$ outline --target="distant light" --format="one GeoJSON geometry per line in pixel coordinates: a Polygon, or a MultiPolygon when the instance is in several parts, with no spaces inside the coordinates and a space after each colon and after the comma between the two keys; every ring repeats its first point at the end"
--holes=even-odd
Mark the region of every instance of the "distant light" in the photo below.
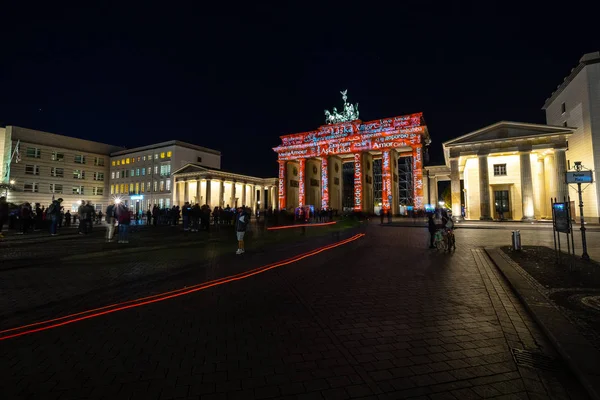
{"type": "Polygon", "coordinates": [[[10,180],[10,184],[13,185],[17,182],[13,179],[14,180],[10,180]]]}
{"type": "Polygon", "coordinates": [[[445,201],[439,201],[439,205],[442,206],[444,206],[445,205],[445,201]]]}
{"type": "Polygon", "coordinates": [[[78,205],[81,205],[82,203],[81,199],[80,201],[79,199],[77,202],[78,205]]]}

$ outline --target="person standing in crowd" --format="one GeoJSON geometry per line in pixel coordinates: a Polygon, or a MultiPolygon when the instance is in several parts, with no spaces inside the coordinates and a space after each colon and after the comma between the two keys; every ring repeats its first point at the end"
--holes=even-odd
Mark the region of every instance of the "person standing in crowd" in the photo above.
{"type": "Polygon", "coordinates": [[[430,213],[428,217],[428,229],[430,236],[430,244],[429,248],[434,248],[434,241],[435,235],[437,228],[436,224],[433,218],[433,214],[430,213]]]}
{"type": "Polygon", "coordinates": [[[43,211],[40,205],[40,203],[35,203],[35,208],[34,227],[34,231],[38,231],[42,228],[43,222],[43,211]]]}
{"type": "Polygon", "coordinates": [[[249,221],[249,217],[244,208],[240,208],[239,211],[236,223],[236,232],[238,243],[238,249],[235,254],[242,254],[245,252],[244,243],[244,238],[247,228],[249,221]]]}
{"type": "Polygon", "coordinates": [[[85,201],[82,200],[78,208],[78,212],[77,212],[79,220],[78,233],[81,235],[85,234],[85,224],[86,214],[85,216],[86,209],[86,205],[85,201]]]}
{"type": "Polygon", "coordinates": [[[188,231],[190,229],[189,226],[191,210],[191,206],[190,206],[189,202],[186,201],[183,206],[182,211],[183,225],[183,229],[184,231],[188,231]]]}
{"type": "Polygon", "coordinates": [[[26,234],[28,231],[30,227],[32,215],[32,210],[30,204],[31,203],[26,202],[21,205],[19,213],[20,215],[21,228],[20,232],[17,232],[17,234],[26,234]]]}
{"type": "Polygon", "coordinates": [[[8,220],[9,213],[9,209],[7,201],[6,202],[6,197],[2,196],[1,198],[0,196],[0,239],[4,237],[3,236],[2,232],[3,226],[8,220]]]}
{"type": "Polygon", "coordinates": [[[149,207],[146,213],[146,217],[147,219],[146,223],[147,225],[151,225],[152,219],[152,213],[149,207]]]}
{"type": "Polygon", "coordinates": [[[61,208],[61,204],[64,199],[60,198],[52,201],[52,202],[46,211],[47,218],[50,220],[50,232],[51,236],[57,236],[57,228],[60,216],[61,208]]]}
{"type": "Polygon", "coordinates": [[[106,242],[109,243],[111,242],[114,236],[115,218],[115,203],[111,201],[108,206],[106,210],[106,215],[105,215],[107,227],[106,238],[106,242]]]}
{"type": "Polygon", "coordinates": [[[120,202],[116,208],[117,210],[116,214],[118,222],[118,243],[125,244],[129,243],[128,238],[128,233],[129,227],[131,220],[131,216],[129,211],[125,205],[120,202]]]}
{"type": "Polygon", "coordinates": [[[92,232],[93,222],[93,220],[95,216],[95,210],[90,201],[88,201],[85,207],[85,233],[88,234],[92,232]]]}
{"type": "MultiPolygon", "coordinates": [[[[71,215],[70,210],[67,210],[66,214],[65,212],[64,215],[64,219],[65,227],[70,227],[71,225],[71,215]]],[[[61,220],[62,218],[62,210],[61,212],[61,220]]],[[[59,225],[60,227],[60,224],[59,225]]]]}

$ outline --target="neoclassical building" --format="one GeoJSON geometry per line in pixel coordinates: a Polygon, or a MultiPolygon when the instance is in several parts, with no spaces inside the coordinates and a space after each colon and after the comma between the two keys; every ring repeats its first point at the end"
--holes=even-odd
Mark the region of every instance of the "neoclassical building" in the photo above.
{"type": "Polygon", "coordinates": [[[438,198],[438,182],[447,180],[451,181],[452,211],[454,218],[460,219],[464,205],[466,219],[475,220],[486,220],[497,219],[500,214],[506,219],[518,220],[551,219],[550,198],[556,198],[562,201],[569,193],[565,178],[565,172],[568,168],[566,154],[569,138],[575,129],[567,127],[502,121],[443,143],[443,147],[446,165],[425,167],[427,197],[431,203],[436,203],[438,198]]]}
{"type": "Polygon", "coordinates": [[[173,204],[182,205],[186,202],[193,204],[207,204],[212,207],[219,206],[224,207],[228,206],[237,207],[244,205],[254,210],[259,209],[277,208],[277,178],[260,178],[228,172],[217,169],[204,167],[193,163],[189,163],[173,173],[173,204]]]}

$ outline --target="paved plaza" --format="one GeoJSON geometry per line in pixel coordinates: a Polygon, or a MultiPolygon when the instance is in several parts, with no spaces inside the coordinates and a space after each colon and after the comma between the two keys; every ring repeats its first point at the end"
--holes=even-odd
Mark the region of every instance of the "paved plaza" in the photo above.
{"type": "MultiPolygon", "coordinates": [[[[297,240],[250,249],[244,256],[233,255],[237,243],[231,241],[232,252],[221,252],[226,234],[185,236],[174,228],[143,229],[132,237],[132,245],[125,250],[103,243],[100,233],[88,237],[30,238],[3,244],[0,271],[0,331],[19,326],[234,275],[330,244],[363,232],[365,237],[265,272],[175,298],[99,316],[52,329],[0,341],[0,399],[271,399],[364,399],[588,398],[583,388],[559,360],[550,368],[530,368],[524,363],[515,364],[513,349],[522,349],[557,360],[557,355],[481,247],[510,245],[509,230],[457,229],[457,252],[448,255],[427,249],[428,235],[425,228],[369,225],[337,234],[297,240]]],[[[551,245],[551,230],[522,230],[524,245],[551,245]]],[[[588,242],[600,243],[600,233],[590,231],[588,242]]]]}

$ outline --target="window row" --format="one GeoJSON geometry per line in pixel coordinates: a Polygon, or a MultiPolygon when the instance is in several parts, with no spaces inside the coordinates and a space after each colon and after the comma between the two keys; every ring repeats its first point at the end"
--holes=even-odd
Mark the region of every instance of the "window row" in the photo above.
{"type": "MultiPolygon", "coordinates": [[[[61,184],[49,184],[49,193],[58,194],[63,194],[67,193],[81,195],[87,194],[84,186],[71,186],[71,192],[69,192],[69,187],[61,184]]],[[[26,182],[23,186],[23,191],[31,193],[40,193],[40,184],[35,182],[26,182]]],[[[88,194],[100,196],[104,194],[104,187],[92,187],[90,193],[88,190],[88,194]]]]}
{"type": "Polygon", "coordinates": [[[151,153],[147,155],[142,156],[132,157],[123,158],[119,160],[113,160],[111,163],[112,166],[116,166],[125,165],[132,163],[145,161],[149,161],[153,159],[157,160],[159,159],[172,158],[172,151],[166,151],[168,152],[163,152],[152,154],[151,153]]]}
{"type": "MultiPolygon", "coordinates": [[[[30,175],[41,175],[39,166],[35,165],[25,164],[25,174],[30,175]]],[[[65,174],[64,168],[50,167],[50,176],[64,178],[65,174]]],[[[85,170],[75,169],[73,172],[73,179],[85,179],[85,170]]],[[[93,180],[98,181],[104,181],[105,172],[93,172],[93,180]]]]}
{"type": "MultiPolygon", "coordinates": [[[[128,170],[115,171],[111,172],[111,179],[128,178],[128,177],[141,176],[152,175],[152,167],[142,167],[144,168],[139,168],[128,170]]],[[[158,165],[154,166],[154,175],[158,175],[160,171],[160,175],[166,177],[171,175],[171,167],[170,163],[166,164],[160,165],[160,170],[158,165]]]]}
{"type": "Polygon", "coordinates": [[[110,185],[110,194],[138,194],[146,192],[162,192],[167,191],[168,193],[171,189],[171,180],[160,180],[162,181],[147,182],[145,185],[143,182],[139,183],[119,184],[110,185]]]}
{"type": "MultiPolygon", "coordinates": [[[[35,158],[40,159],[42,154],[41,149],[33,147],[27,147],[26,152],[26,157],[31,158],[35,158]]],[[[56,151],[52,151],[51,156],[51,161],[63,162],[65,158],[65,153],[56,151]]],[[[87,156],[80,154],[73,157],[73,162],[79,164],[87,164],[87,156]]],[[[93,163],[94,166],[105,166],[105,161],[103,157],[93,157],[94,160],[93,163]]]]}

